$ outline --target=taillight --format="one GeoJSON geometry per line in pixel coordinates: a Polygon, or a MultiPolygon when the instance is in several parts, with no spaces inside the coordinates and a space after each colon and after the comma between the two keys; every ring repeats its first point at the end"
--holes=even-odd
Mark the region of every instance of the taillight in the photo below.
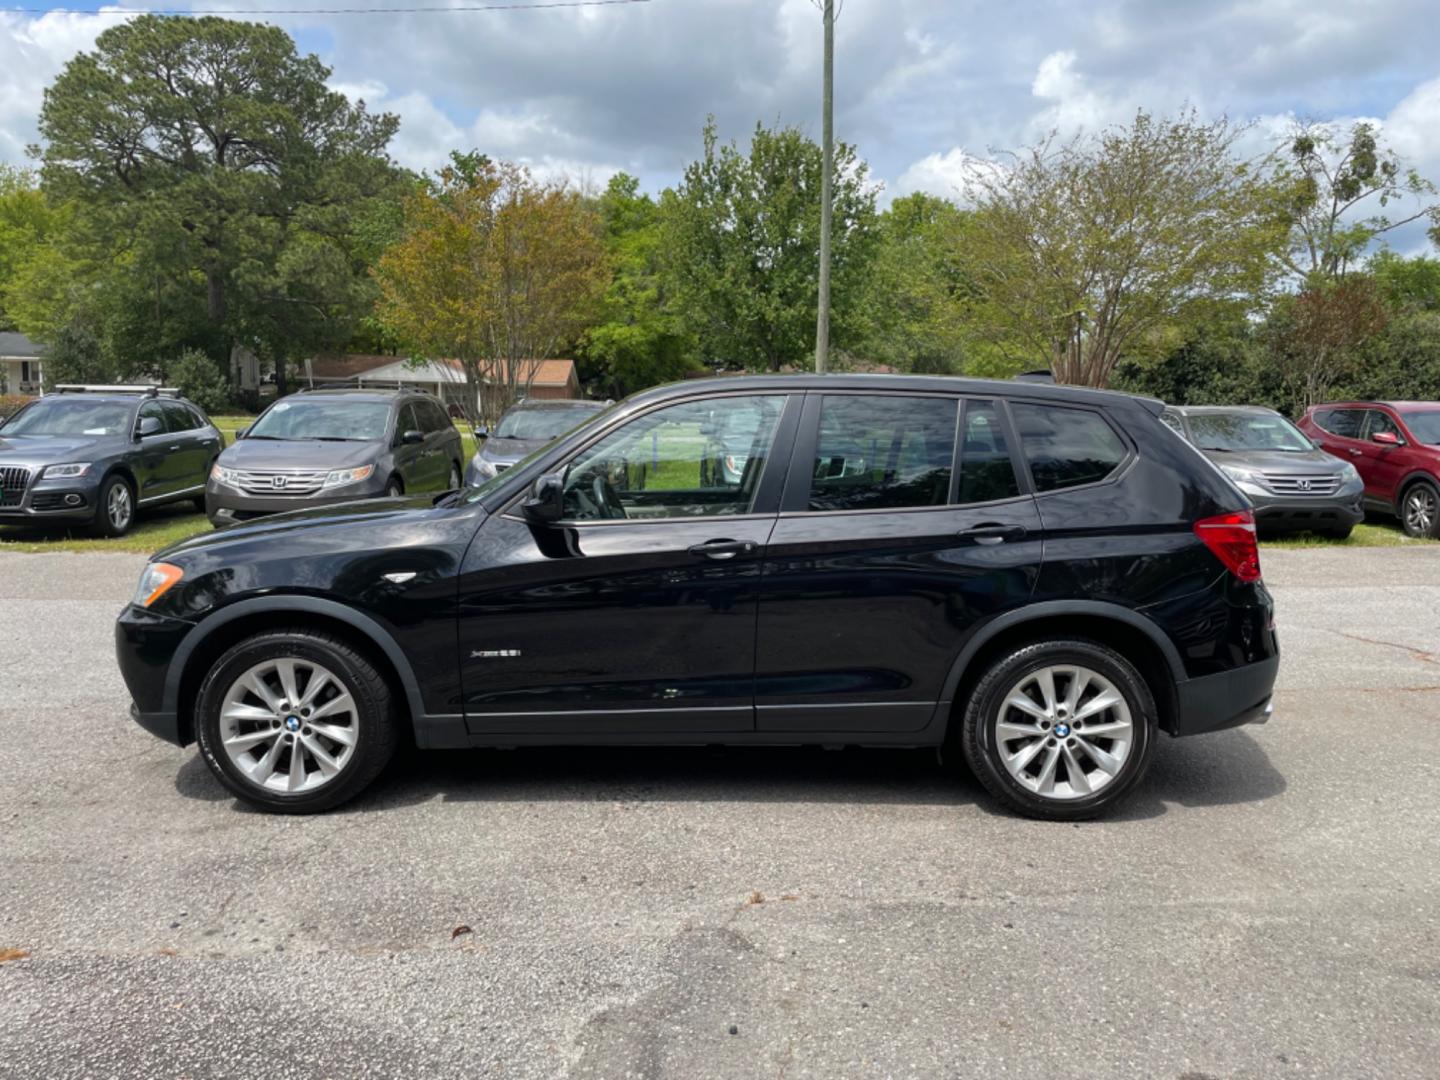
{"type": "Polygon", "coordinates": [[[1250,583],[1261,580],[1261,572],[1255,522],[1253,512],[1249,509],[1203,519],[1195,523],[1194,531],[1201,540],[1240,581],[1250,583]]]}

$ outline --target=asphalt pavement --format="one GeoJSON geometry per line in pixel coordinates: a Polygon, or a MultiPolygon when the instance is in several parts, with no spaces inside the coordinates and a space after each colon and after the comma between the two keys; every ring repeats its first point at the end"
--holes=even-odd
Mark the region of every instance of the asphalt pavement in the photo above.
{"type": "Polygon", "coordinates": [[[112,654],[112,623],[144,563],[140,556],[0,554],[0,1076],[17,1078],[724,1077],[1426,1077],[1440,1076],[1440,649],[1440,550],[1407,548],[1265,551],[1285,655],[1271,724],[1161,744],[1149,779],[1115,818],[1081,825],[1038,824],[1001,813],[974,781],[917,751],[524,751],[413,755],[352,807],[309,820],[254,814],[227,798],[191,749],[170,748],[132,725],[112,654]]]}

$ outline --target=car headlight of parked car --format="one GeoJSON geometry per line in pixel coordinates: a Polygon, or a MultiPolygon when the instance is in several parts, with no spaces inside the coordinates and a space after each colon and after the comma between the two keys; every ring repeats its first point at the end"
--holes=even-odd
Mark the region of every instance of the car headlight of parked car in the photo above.
{"type": "Polygon", "coordinates": [[[75,478],[85,475],[90,467],[90,463],[66,463],[46,466],[43,473],[43,478],[49,479],[62,478],[75,478]]]}
{"type": "Polygon", "coordinates": [[[217,482],[233,488],[240,488],[240,475],[238,470],[233,469],[216,464],[212,468],[210,477],[217,482]]]}
{"type": "Polygon", "coordinates": [[[1358,487],[1363,486],[1363,482],[1358,471],[1352,463],[1344,462],[1341,466],[1340,472],[1341,488],[1358,487]]]}
{"type": "Polygon", "coordinates": [[[322,486],[327,488],[351,484],[367,479],[373,474],[375,466],[371,464],[355,468],[334,470],[328,473],[322,486]]]}
{"type": "Polygon", "coordinates": [[[149,608],[165,593],[182,579],[184,572],[179,566],[161,562],[153,562],[147,565],[140,578],[132,603],[138,607],[149,608]]]}
{"type": "Polygon", "coordinates": [[[1263,481],[1262,474],[1257,470],[1238,466],[1226,465],[1220,465],[1221,470],[1245,493],[1251,495],[1265,495],[1269,493],[1263,481]]]}

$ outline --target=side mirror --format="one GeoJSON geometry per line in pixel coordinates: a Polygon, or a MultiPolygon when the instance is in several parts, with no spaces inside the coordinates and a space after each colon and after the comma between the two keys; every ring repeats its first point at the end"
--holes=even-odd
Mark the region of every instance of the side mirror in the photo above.
{"type": "Polygon", "coordinates": [[[529,497],[522,504],[522,511],[527,520],[536,524],[548,524],[561,520],[564,510],[563,473],[550,473],[539,476],[533,483],[529,497]]]}
{"type": "Polygon", "coordinates": [[[404,432],[402,438],[402,443],[406,445],[414,445],[423,443],[425,439],[425,434],[421,431],[412,429],[404,432]]]}
{"type": "Polygon", "coordinates": [[[1371,439],[1375,443],[1388,446],[1397,446],[1402,445],[1402,441],[1398,435],[1392,432],[1384,431],[1380,431],[1372,434],[1371,439]]]}
{"type": "Polygon", "coordinates": [[[153,417],[145,417],[140,420],[139,424],[138,433],[141,439],[161,434],[163,430],[163,423],[159,418],[153,417]]]}
{"type": "Polygon", "coordinates": [[[250,429],[248,426],[237,430],[234,434],[234,437],[236,441],[242,440],[246,438],[250,429]]]}
{"type": "Polygon", "coordinates": [[[476,439],[485,439],[489,437],[489,430],[487,425],[478,425],[473,428],[473,432],[476,439]]]}

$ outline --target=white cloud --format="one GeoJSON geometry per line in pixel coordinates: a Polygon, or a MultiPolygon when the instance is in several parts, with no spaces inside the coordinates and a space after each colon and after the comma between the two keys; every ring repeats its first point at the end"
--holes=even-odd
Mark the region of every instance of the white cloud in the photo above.
{"type": "Polygon", "coordinates": [[[0,12],[0,161],[18,164],[25,160],[25,147],[39,139],[36,126],[45,88],[60,71],[66,61],[77,52],[92,47],[96,35],[115,22],[115,18],[101,15],[50,13],[38,18],[0,12]]]}

